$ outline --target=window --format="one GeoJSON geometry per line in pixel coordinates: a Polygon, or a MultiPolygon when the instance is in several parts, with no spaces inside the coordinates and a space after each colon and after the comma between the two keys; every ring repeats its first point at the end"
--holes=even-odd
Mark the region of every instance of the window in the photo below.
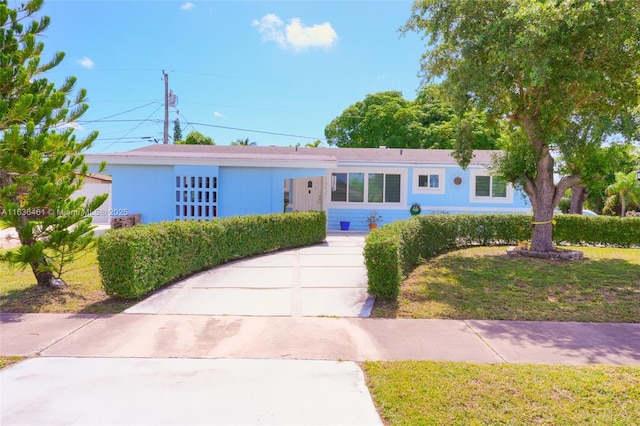
{"type": "Polygon", "coordinates": [[[442,194],[445,192],[444,183],[445,169],[414,169],[413,174],[413,193],[442,194]]]}
{"type": "Polygon", "coordinates": [[[475,176],[475,197],[496,197],[505,198],[507,195],[507,183],[505,180],[498,177],[484,176],[475,176]]]}
{"type": "Polygon", "coordinates": [[[504,203],[509,203],[513,201],[513,189],[506,180],[496,176],[491,176],[484,170],[473,170],[471,174],[470,202],[477,202],[504,203]]]}
{"type": "Polygon", "coordinates": [[[401,174],[396,174],[353,172],[348,173],[333,173],[331,179],[331,202],[362,203],[401,203],[401,174]]]}
{"type": "Polygon", "coordinates": [[[176,176],[175,203],[175,215],[176,219],[207,219],[217,217],[217,177],[203,176],[176,176]]]}

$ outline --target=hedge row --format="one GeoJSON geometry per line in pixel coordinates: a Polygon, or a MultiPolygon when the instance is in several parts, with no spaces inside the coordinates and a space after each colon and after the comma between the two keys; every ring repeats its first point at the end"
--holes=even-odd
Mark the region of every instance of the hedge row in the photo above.
{"type": "Polygon", "coordinates": [[[321,242],[326,238],[326,214],[322,212],[301,212],[295,213],[233,217],[208,221],[184,221],[166,222],[108,231],[98,239],[97,248],[99,266],[103,286],[107,294],[127,298],[137,298],[178,278],[231,261],[251,256],[283,249],[303,246],[321,242]]]}
{"type": "MultiPolygon", "coordinates": [[[[532,217],[527,215],[507,215],[503,214],[485,215],[459,214],[455,215],[424,215],[391,224],[378,229],[367,236],[364,253],[369,285],[368,292],[382,299],[396,299],[402,278],[424,260],[459,248],[477,245],[505,245],[514,244],[518,241],[530,239],[532,217]]],[[[555,244],[598,245],[622,247],[640,246],[640,218],[590,217],[575,215],[564,215],[555,217],[553,236],[555,244]]]]}

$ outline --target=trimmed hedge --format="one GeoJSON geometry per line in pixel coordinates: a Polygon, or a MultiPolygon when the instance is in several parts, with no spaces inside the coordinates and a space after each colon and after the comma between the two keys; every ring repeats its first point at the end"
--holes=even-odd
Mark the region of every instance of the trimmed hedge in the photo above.
{"type": "Polygon", "coordinates": [[[267,215],[254,215],[202,221],[184,221],[166,222],[108,231],[98,238],[97,253],[102,284],[107,294],[127,298],[138,298],[177,279],[230,261],[278,250],[309,245],[323,241],[326,237],[326,212],[299,212],[267,215]]]}
{"type": "MultiPolygon", "coordinates": [[[[377,297],[388,300],[397,298],[403,277],[426,259],[460,248],[478,245],[505,245],[514,244],[518,241],[530,239],[532,216],[515,214],[467,214],[445,215],[436,214],[418,216],[384,226],[370,233],[367,237],[364,252],[369,284],[368,291],[377,297]]],[[[563,215],[555,217],[553,236],[555,244],[598,245],[622,247],[640,246],[640,218],[594,217],[575,215],[563,215]]]]}

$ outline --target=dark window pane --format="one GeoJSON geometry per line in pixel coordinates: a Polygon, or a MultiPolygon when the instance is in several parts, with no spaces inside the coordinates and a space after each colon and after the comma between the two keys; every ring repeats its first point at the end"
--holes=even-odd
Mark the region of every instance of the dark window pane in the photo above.
{"type": "Polygon", "coordinates": [[[492,196],[495,197],[506,197],[507,195],[506,193],[507,183],[506,181],[502,179],[497,177],[493,177],[492,182],[492,196]]]}
{"type": "Polygon", "coordinates": [[[364,173],[349,173],[349,202],[364,202],[364,173]]]}
{"type": "Polygon", "coordinates": [[[390,203],[396,203],[400,202],[400,182],[400,174],[396,175],[385,175],[385,202],[390,203]]]}
{"type": "Polygon", "coordinates": [[[419,175],[418,178],[418,185],[419,187],[423,187],[425,188],[429,186],[429,176],[427,175],[419,175]]]}
{"type": "Polygon", "coordinates": [[[369,174],[368,181],[368,202],[382,202],[383,200],[384,174],[369,174]]]}
{"type": "Polygon", "coordinates": [[[332,186],[331,201],[347,201],[347,173],[332,173],[332,186]]]}
{"type": "Polygon", "coordinates": [[[475,192],[475,196],[480,197],[490,197],[490,190],[491,180],[489,176],[476,176],[475,181],[476,181],[475,192]]]}

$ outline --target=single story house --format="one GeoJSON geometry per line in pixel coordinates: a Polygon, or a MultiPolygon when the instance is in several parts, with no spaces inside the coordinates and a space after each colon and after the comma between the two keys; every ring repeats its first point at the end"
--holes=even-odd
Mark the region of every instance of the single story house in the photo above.
{"type": "Polygon", "coordinates": [[[340,222],[349,221],[351,230],[368,230],[367,218],[374,210],[382,217],[380,224],[408,218],[419,209],[421,214],[446,213],[529,213],[531,209],[528,198],[509,184],[491,175],[488,169],[493,151],[477,151],[466,171],[459,167],[449,150],[366,148],[322,148],[239,146],[153,145],[120,153],[86,155],[86,162],[97,167],[103,160],[107,162],[107,173],[112,176],[112,212],[116,215],[141,213],[143,223],[190,219],[205,219],[252,214],[266,214],[287,211],[323,210],[327,212],[329,230],[341,229],[340,222]]]}

